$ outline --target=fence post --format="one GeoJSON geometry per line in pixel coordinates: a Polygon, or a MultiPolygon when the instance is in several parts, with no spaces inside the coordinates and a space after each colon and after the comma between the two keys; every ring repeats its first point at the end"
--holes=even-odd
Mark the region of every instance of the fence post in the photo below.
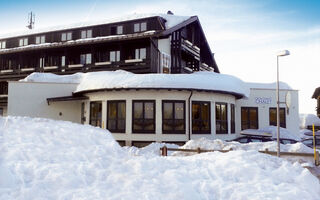
{"type": "Polygon", "coordinates": [[[197,151],[197,153],[200,154],[201,152],[201,150],[198,146],[197,151]]]}
{"type": "Polygon", "coordinates": [[[320,165],[319,160],[319,153],[320,152],[316,151],[315,156],[315,164],[316,166],[320,165]]]}
{"type": "Polygon", "coordinates": [[[162,156],[167,156],[167,148],[168,147],[164,146],[161,148],[162,152],[162,156]]]}

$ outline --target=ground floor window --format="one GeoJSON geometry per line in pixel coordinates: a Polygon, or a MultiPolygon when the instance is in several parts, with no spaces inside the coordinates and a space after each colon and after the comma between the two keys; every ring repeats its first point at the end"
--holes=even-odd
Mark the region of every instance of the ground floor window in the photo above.
{"type": "Polygon", "coordinates": [[[90,117],[89,124],[93,126],[101,127],[102,117],[102,103],[100,102],[90,102],[90,117]]]}
{"type": "Polygon", "coordinates": [[[0,116],[3,116],[3,108],[0,108],[0,116]]]}
{"type": "Polygon", "coordinates": [[[192,102],[192,133],[195,134],[209,134],[211,133],[210,118],[210,102],[202,102],[198,101],[196,102],[192,102]]]}
{"type": "Polygon", "coordinates": [[[132,141],[132,146],[139,147],[137,148],[142,148],[151,144],[153,141],[132,141]]]}
{"type": "Polygon", "coordinates": [[[228,132],[228,125],[227,108],[227,104],[225,103],[216,103],[216,133],[219,134],[227,134],[228,132]]]}
{"type": "Polygon", "coordinates": [[[126,105],[125,101],[108,101],[107,110],[108,108],[107,117],[107,129],[112,132],[123,133],[125,132],[126,114],[126,105]]]}
{"type": "Polygon", "coordinates": [[[132,120],[132,132],[135,133],[155,133],[155,101],[153,100],[134,100],[132,105],[133,107],[132,111],[133,115],[132,120]]]}
{"type": "Polygon", "coordinates": [[[258,107],[242,107],[241,110],[241,130],[250,129],[258,129],[258,107]]]}
{"type": "Polygon", "coordinates": [[[171,101],[166,100],[162,101],[162,132],[165,133],[171,133],[175,134],[180,133],[185,133],[185,101],[171,101]]]}
{"type": "MultiPolygon", "coordinates": [[[[275,108],[270,108],[269,111],[269,124],[275,126],[277,126],[277,109],[275,108]]],[[[280,127],[285,128],[286,128],[286,115],[285,108],[280,108],[280,127]]]]}
{"type": "Polygon", "coordinates": [[[235,105],[233,104],[231,104],[231,134],[235,133],[235,105]]]}

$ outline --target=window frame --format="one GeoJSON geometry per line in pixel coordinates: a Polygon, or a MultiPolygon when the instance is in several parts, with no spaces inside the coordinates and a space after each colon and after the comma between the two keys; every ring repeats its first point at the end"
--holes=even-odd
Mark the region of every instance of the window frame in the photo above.
{"type": "Polygon", "coordinates": [[[112,62],[120,62],[121,60],[121,55],[120,50],[113,50],[109,52],[109,61],[112,62]],[[111,60],[111,55],[113,51],[115,55],[115,60],[111,60]]]}
{"type": "MultiPolygon", "coordinates": [[[[277,126],[277,108],[275,107],[269,107],[269,125],[272,126],[277,126]],[[276,119],[275,123],[271,123],[271,110],[275,110],[276,115],[275,119],[276,119]]],[[[279,108],[280,114],[280,127],[285,128],[286,128],[286,109],[285,107],[281,107],[279,108]],[[282,114],[281,110],[283,110],[284,116],[284,123],[281,123],[281,112],[282,114]]]]}
{"type": "Polygon", "coordinates": [[[0,49],[6,49],[6,41],[0,41],[0,49]]]}
{"type": "MultiPolygon", "coordinates": [[[[191,104],[191,117],[192,131],[191,129],[193,135],[194,134],[211,134],[212,127],[211,124],[211,113],[212,115],[211,106],[211,102],[209,101],[192,101],[191,104]],[[193,123],[194,119],[193,118],[193,107],[192,109],[193,104],[200,104],[200,107],[201,107],[205,104],[207,103],[209,107],[208,110],[209,108],[209,117],[208,122],[209,126],[209,130],[194,130],[193,123]]],[[[203,121],[202,117],[201,117],[201,121],[203,121]]],[[[200,113],[202,109],[200,108],[200,113]]],[[[199,115],[201,116],[201,114],[199,115]]]]}
{"type": "Polygon", "coordinates": [[[147,31],[148,30],[147,27],[147,23],[145,20],[144,22],[140,22],[134,23],[134,28],[133,26],[134,33],[143,32],[147,31]],[[145,29],[142,30],[142,26],[143,28],[142,24],[145,24],[145,29]],[[136,31],[135,26],[139,27],[138,28],[136,31]]]}
{"type": "MultiPolygon", "coordinates": [[[[162,133],[165,134],[185,134],[186,132],[186,104],[185,100],[162,100],[162,133]],[[180,120],[175,118],[175,103],[183,103],[183,127],[184,125],[183,130],[164,130],[164,120],[173,120],[173,123],[176,124],[175,120],[180,120]],[[164,104],[166,103],[173,103],[173,115],[171,119],[164,119],[164,104]]],[[[174,125],[173,127],[175,127],[174,125]]]]}
{"type": "Polygon", "coordinates": [[[35,44],[44,44],[46,39],[45,35],[39,35],[35,37],[35,44]]]}
{"type": "Polygon", "coordinates": [[[19,38],[19,47],[26,46],[28,45],[29,41],[28,42],[28,37],[23,37],[25,38],[19,38]]]}
{"type": "Polygon", "coordinates": [[[231,124],[230,130],[231,128],[230,132],[231,134],[235,134],[235,120],[236,122],[235,117],[235,104],[230,104],[230,116],[231,114],[230,119],[230,126],[231,124]]]}
{"type": "Polygon", "coordinates": [[[139,59],[143,60],[147,58],[147,48],[145,47],[141,48],[136,48],[135,51],[135,59],[139,59]],[[146,51],[144,53],[144,57],[142,57],[142,51],[146,51]]]}
{"type": "Polygon", "coordinates": [[[250,116],[250,109],[252,109],[256,110],[257,115],[256,118],[256,128],[254,129],[259,129],[259,107],[241,107],[241,130],[246,130],[243,127],[242,111],[242,110],[247,109],[248,111],[248,116],[247,114],[248,121],[248,125],[247,123],[248,129],[252,129],[250,127],[251,123],[250,116]]]}
{"type": "Polygon", "coordinates": [[[69,32],[65,32],[61,33],[61,39],[60,37],[62,43],[63,42],[64,42],[72,40],[72,33],[70,30],[69,32]],[[65,35],[65,40],[63,40],[63,35],[65,35]]]}
{"type": "Polygon", "coordinates": [[[107,125],[106,127],[110,132],[115,133],[113,132],[118,133],[125,133],[126,131],[126,111],[127,113],[126,108],[126,100],[109,100],[111,101],[107,101],[107,125]],[[112,119],[116,121],[116,127],[118,127],[118,121],[120,120],[124,120],[124,128],[122,129],[110,129],[109,126],[109,111],[111,103],[116,103],[116,115],[117,115],[115,119],[112,119]],[[118,112],[119,114],[118,108],[118,104],[120,103],[124,103],[125,109],[125,118],[123,119],[119,119],[118,112]]]}
{"type": "Polygon", "coordinates": [[[155,134],[156,128],[156,101],[154,100],[132,100],[132,133],[137,134],[155,134]],[[143,121],[146,120],[144,116],[145,114],[145,103],[153,103],[153,130],[145,130],[143,127],[143,130],[135,130],[134,128],[134,124],[135,120],[140,120],[142,119],[143,121]],[[144,117],[137,119],[135,119],[134,114],[134,106],[136,102],[141,103],[143,104],[142,109],[142,116],[144,117]]]}
{"type": "Polygon", "coordinates": [[[87,65],[91,65],[92,63],[92,54],[90,53],[83,53],[85,54],[80,54],[80,64],[87,65]],[[82,57],[84,57],[84,63],[82,63],[82,57]],[[90,58],[89,60],[89,56],[90,54],[90,58]]]}
{"type": "MultiPolygon", "coordinates": [[[[90,105],[89,118],[89,125],[92,125],[93,126],[102,128],[102,101],[91,101],[89,107],[90,105]],[[100,126],[94,125],[92,123],[92,114],[91,116],[92,111],[92,107],[91,105],[95,103],[99,103],[100,105],[100,110],[101,114],[100,119],[100,126]]],[[[98,121],[97,119],[99,118],[95,116],[94,121],[98,121]]]]}
{"type": "Polygon", "coordinates": [[[93,37],[93,33],[92,29],[84,29],[86,30],[81,30],[80,33],[80,39],[84,39],[91,38],[93,37]]]}
{"type": "Polygon", "coordinates": [[[228,125],[228,103],[220,102],[216,102],[215,105],[215,115],[216,121],[215,119],[216,123],[216,134],[228,134],[229,130],[228,125]],[[226,113],[225,112],[226,119],[217,119],[217,105],[220,105],[220,110],[221,116],[222,118],[222,112],[221,105],[224,105],[226,109],[225,111],[226,113]],[[217,124],[220,123],[220,127],[222,123],[226,123],[226,130],[222,131],[221,128],[218,130],[217,128],[217,124]]]}

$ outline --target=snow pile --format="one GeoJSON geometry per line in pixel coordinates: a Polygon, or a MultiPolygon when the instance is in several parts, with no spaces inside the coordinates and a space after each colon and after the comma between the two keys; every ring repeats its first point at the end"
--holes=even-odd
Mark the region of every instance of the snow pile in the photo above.
{"type": "Polygon", "coordinates": [[[187,89],[192,89],[207,90],[227,92],[244,96],[249,97],[250,90],[246,86],[244,82],[234,76],[221,74],[212,72],[198,72],[191,74],[136,74],[121,70],[115,71],[92,72],[88,73],[79,73],[72,75],[57,75],[45,73],[34,73],[23,79],[23,81],[46,82],[80,83],[79,84],[75,92],[89,91],[88,90],[123,88],[154,88],[187,89]]]}
{"type": "MultiPolygon", "coordinates": [[[[168,147],[169,148],[179,148],[179,146],[175,144],[167,143],[162,143],[154,142],[142,148],[138,148],[133,146],[130,147],[126,146],[122,148],[125,148],[129,153],[130,154],[136,156],[143,156],[141,155],[148,157],[152,157],[161,155],[161,153],[160,148],[164,146],[168,147]]],[[[168,152],[168,155],[171,155],[172,152],[168,152]]]]}
{"type": "MultiPolygon", "coordinates": [[[[299,137],[298,133],[293,133],[288,130],[288,129],[280,127],[280,138],[293,139],[299,141],[300,139],[300,135],[299,137]]],[[[272,138],[277,138],[277,127],[275,126],[268,126],[266,127],[258,129],[261,131],[267,132],[272,134],[272,138]]]]}
{"type": "Polygon", "coordinates": [[[6,38],[15,37],[22,35],[26,36],[27,35],[31,35],[41,33],[50,32],[60,30],[65,30],[69,29],[82,28],[99,25],[106,24],[121,22],[125,21],[141,19],[145,18],[156,17],[158,16],[164,18],[167,22],[165,23],[166,29],[172,28],[172,27],[177,25],[190,18],[190,16],[182,16],[163,14],[148,13],[140,14],[134,13],[136,14],[132,14],[114,18],[109,18],[111,19],[97,21],[83,22],[76,23],[65,25],[56,26],[44,28],[26,30],[13,33],[9,33],[0,35],[0,39],[6,38]]]}
{"type": "Polygon", "coordinates": [[[300,119],[300,128],[303,129],[307,128],[307,126],[312,126],[313,123],[316,126],[320,126],[320,118],[313,114],[301,114],[299,115],[300,119]]]}
{"type": "MultiPolygon", "coordinates": [[[[248,82],[248,87],[250,87],[252,89],[276,89],[277,85],[277,83],[276,82],[270,83],[253,83],[248,82]]],[[[285,90],[293,90],[292,87],[287,84],[288,83],[283,82],[279,82],[279,88],[285,90]]]]}
{"type": "Polygon", "coordinates": [[[318,199],[320,192],[320,181],[298,163],[292,164],[282,159],[259,153],[255,151],[234,151],[227,153],[214,152],[187,157],[132,156],[117,144],[108,131],[92,127],[75,124],[68,122],[17,117],[0,118],[0,199],[112,199],[184,199],[188,200],[201,199],[281,199],[318,199]]]}

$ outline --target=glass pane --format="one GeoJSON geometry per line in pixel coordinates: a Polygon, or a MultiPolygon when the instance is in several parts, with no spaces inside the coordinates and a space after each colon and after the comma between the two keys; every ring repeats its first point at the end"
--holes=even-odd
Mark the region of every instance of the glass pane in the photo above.
{"type": "Polygon", "coordinates": [[[115,130],[116,128],[116,120],[108,120],[108,129],[111,130],[115,130]]]}
{"type": "Polygon", "coordinates": [[[141,23],[141,31],[146,31],[147,30],[147,26],[146,22],[142,22],[144,23],[141,23]]]}
{"type": "Polygon", "coordinates": [[[139,59],[139,49],[135,49],[135,59],[139,59]]]}
{"type": "Polygon", "coordinates": [[[201,108],[202,110],[201,114],[202,112],[202,120],[209,120],[209,104],[208,103],[204,103],[201,108]]]}
{"type": "Polygon", "coordinates": [[[141,102],[134,102],[134,118],[141,118],[139,119],[143,118],[143,103],[141,102]]]}
{"type": "Polygon", "coordinates": [[[23,46],[23,39],[20,39],[19,42],[19,46],[23,46]]]}
{"type": "Polygon", "coordinates": [[[226,106],[227,105],[223,104],[221,106],[221,120],[227,120],[227,111],[226,106]]]}
{"type": "Polygon", "coordinates": [[[146,59],[146,48],[141,48],[140,51],[140,59],[146,59]]]}
{"type": "Polygon", "coordinates": [[[66,41],[66,33],[62,33],[61,37],[61,41],[66,41]]]}
{"type": "Polygon", "coordinates": [[[45,43],[45,36],[41,36],[41,43],[45,43]]]}
{"type": "Polygon", "coordinates": [[[37,36],[36,39],[36,44],[40,44],[40,36],[37,36]]]}
{"type": "Polygon", "coordinates": [[[70,32],[68,33],[67,34],[67,40],[72,40],[72,33],[70,32]]]}
{"type": "Polygon", "coordinates": [[[86,64],[91,64],[92,62],[92,58],[91,54],[86,54],[86,64]]]}
{"type": "Polygon", "coordinates": [[[199,119],[200,117],[200,105],[195,103],[193,103],[192,106],[192,119],[199,119]]]}
{"type": "Polygon", "coordinates": [[[24,41],[24,45],[28,45],[28,38],[25,38],[24,41]]]}
{"type": "Polygon", "coordinates": [[[91,38],[92,36],[92,30],[87,30],[87,38],[91,38]]]}
{"type": "Polygon", "coordinates": [[[65,56],[62,56],[61,59],[61,65],[64,66],[65,66],[65,56]]]}
{"type": "Polygon", "coordinates": [[[143,130],[143,124],[144,126],[143,121],[143,120],[138,119],[134,119],[133,124],[133,129],[135,130],[139,130],[137,131],[142,130],[143,130]]]}
{"type": "Polygon", "coordinates": [[[153,119],[149,119],[144,121],[145,122],[144,126],[144,130],[150,130],[148,131],[154,130],[154,120],[153,119]]]}
{"type": "Polygon", "coordinates": [[[115,61],[120,61],[120,51],[117,51],[117,60],[115,61]]]}
{"type": "Polygon", "coordinates": [[[81,39],[87,38],[86,37],[86,31],[84,30],[82,31],[81,32],[81,39]]]}
{"type": "Polygon", "coordinates": [[[202,120],[202,125],[201,130],[208,131],[209,131],[210,127],[209,124],[209,120],[204,120],[203,122],[202,120]]]}
{"type": "Polygon", "coordinates": [[[163,104],[163,118],[166,119],[173,119],[173,103],[169,103],[167,102],[163,104]]]}
{"type": "Polygon", "coordinates": [[[120,130],[125,130],[125,120],[121,119],[123,120],[118,120],[118,125],[117,129],[120,130]]]}
{"type": "Polygon", "coordinates": [[[115,62],[115,58],[116,60],[115,55],[115,51],[111,51],[110,54],[110,60],[111,62],[115,62]]]}
{"type": "Polygon", "coordinates": [[[119,103],[118,104],[118,118],[121,119],[125,119],[126,115],[125,102],[121,102],[119,103]]]}
{"type": "Polygon", "coordinates": [[[117,34],[122,34],[123,32],[123,26],[117,26],[117,34]]]}
{"type": "Polygon", "coordinates": [[[175,103],[175,119],[184,119],[184,104],[182,103],[175,103]]]}
{"type": "Polygon", "coordinates": [[[86,55],[85,54],[81,54],[80,57],[80,64],[85,64],[86,60],[86,55]]]}
{"type": "Polygon", "coordinates": [[[235,109],[234,104],[231,104],[231,121],[235,121],[235,109]]]}
{"type": "Polygon", "coordinates": [[[175,120],[175,130],[184,130],[185,129],[184,126],[184,120],[175,120]]]}
{"type": "Polygon", "coordinates": [[[144,105],[145,111],[144,109],[145,115],[145,119],[153,119],[154,117],[154,103],[150,102],[146,102],[144,105]]]}
{"type": "Polygon", "coordinates": [[[284,124],[285,122],[285,109],[281,108],[280,111],[280,123],[284,124]]]}
{"type": "Polygon", "coordinates": [[[167,131],[173,130],[173,120],[163,120],[163,129],[167,131]]]}
{"type": "Polygon", "coordinates": [[[139,29],[140,25],[141,24],[138,23],[134,24],[134,32],[139,32],[140,30],[139,29]]]}
{"type": "Polygon", "coordinates": [[[271,108],[269,111],[269,115],[270,125],[276,125],[277,121],[276,110],[275,108],[271,108]]]}
{"type": "Polygon", "coordinates": [[[241,111],[241,120],[244,121],[248,121],[248,109],[242,108],[241,111]]]}
{"type": "Polygon", "coordinates": [[[116,119],[117,117],[117,103],[113,102],[108,104],[109,105],[108,110],[108,119],[116,119]]]}
{"type": "Polygon", "coordinates": [[[249,115],[250,121],[257,121],[258,116],[257,115],[257,110],[255,109],[250,109],[249,113],[250,111],[249,115]]]}
{"type": "Polygon", "coordinates": [[[220,104],[216,104],[216,120],[221,120],[221,108],[220,104]]]}

